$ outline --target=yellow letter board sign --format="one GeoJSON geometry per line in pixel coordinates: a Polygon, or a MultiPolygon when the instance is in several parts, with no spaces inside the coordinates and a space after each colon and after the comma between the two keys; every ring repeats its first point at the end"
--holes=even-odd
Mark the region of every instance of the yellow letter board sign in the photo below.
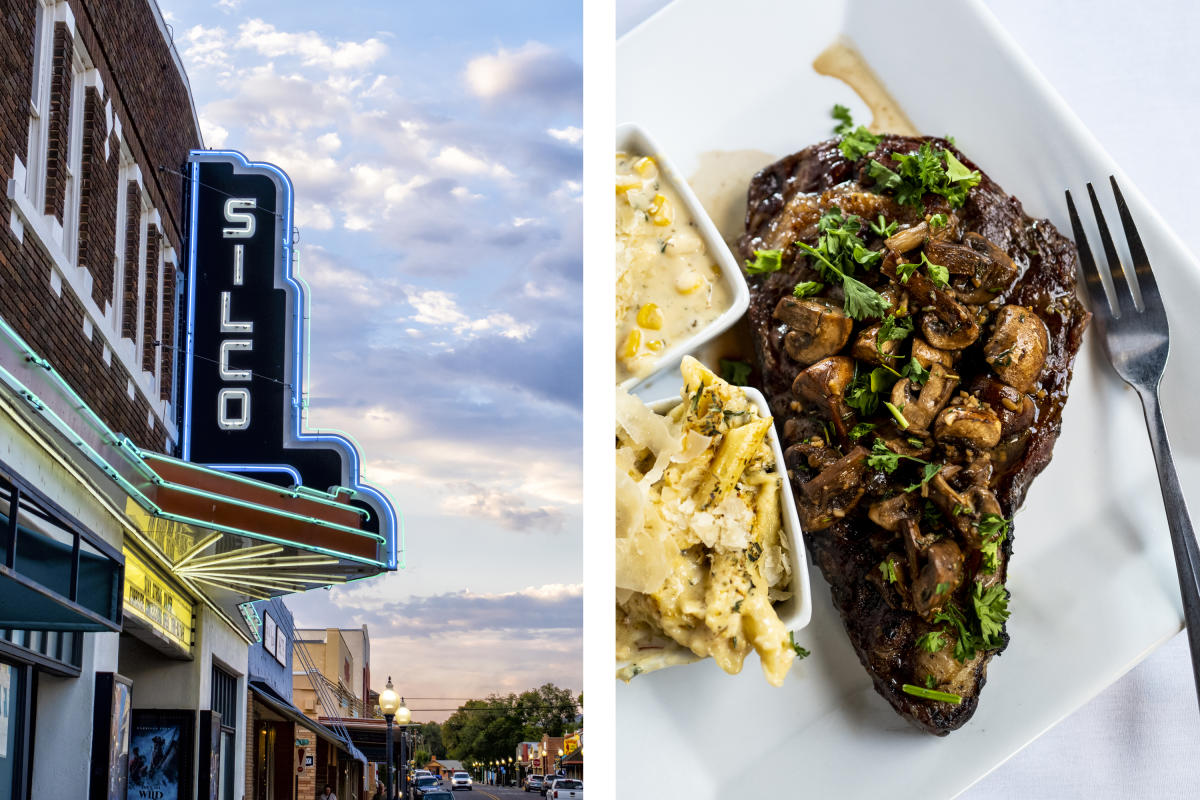
{"type": "Polygon", "coordinates": [[[124,612],[147,624],[158,634],[190,653],[192,644],[192,619],[194,611],[193,603],[172,588],[161,578],[136,554],[127,547],[122,550],[125,557],[124,612]]]}

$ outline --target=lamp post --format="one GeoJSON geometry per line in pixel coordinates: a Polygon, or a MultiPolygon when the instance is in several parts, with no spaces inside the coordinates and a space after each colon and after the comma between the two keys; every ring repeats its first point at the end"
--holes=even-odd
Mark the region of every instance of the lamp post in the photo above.
{"type": "MultiPolygon", "coordinates": [[[[394,800],[395,794],[393,747],[393,735],[392,728],[394,719],[398,717],[400,726],[409,724],[411,720],[411,713],[404,705],[403,699],[398,696],[394,689],[390,675],[384,690],[380,695],[379,706],[385,718],[387,727],[386,740],[387,775],[387,785],[386,792],[388,800],[394,800]]],[[[401,741],[401,762],[404,760],[403,735],[401,741]]],[[[403,767],[402,765],[401,789],[403,793],[403,767]]]]}

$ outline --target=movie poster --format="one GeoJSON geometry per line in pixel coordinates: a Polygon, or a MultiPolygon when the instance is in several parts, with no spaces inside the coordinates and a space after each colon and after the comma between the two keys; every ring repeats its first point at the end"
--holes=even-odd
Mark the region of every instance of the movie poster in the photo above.
{"type": "Polygon", "coordinates": [[[128,761],[128,781],[127,800],[191,800],[193,781],[191,771],[193,720],[194,711],[134,710],[128,761]]]}

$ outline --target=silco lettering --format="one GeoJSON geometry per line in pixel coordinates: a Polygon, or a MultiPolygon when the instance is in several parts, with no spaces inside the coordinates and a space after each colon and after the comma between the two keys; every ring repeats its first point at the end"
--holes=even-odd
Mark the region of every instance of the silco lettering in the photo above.
{"type": "MultiPolygon", "coordinates": [[[[249,352],[253,350],[253,340],[249,335],[253,333],[254,323],[250,321],[233,321],[232,316],[232,291],[223,291],[220,295],[220,333],[225,334],[240,334],[239,338],[224,338],[219,345],[219,375],[222,382],[250,382],[252,372],[247,369],[234,369],[229,366],[230,354],[234,352],[249,352]]],[[[249,427],[251,416],[251,394],[248,387],[222,386],[218,393],[218,425],[223,430],[243,430],[249,427]]],[[[255,218],[251,210],[256,209],[256,200],[252,198],[228,198],[224,204],[224,217],[229,226],[222,229],[223,239],[251,239],[256,231],[255,218]]],[[[235,243],[233,247],[233,286],[242,286],[244,281],[244,243],[235,243]]]]}

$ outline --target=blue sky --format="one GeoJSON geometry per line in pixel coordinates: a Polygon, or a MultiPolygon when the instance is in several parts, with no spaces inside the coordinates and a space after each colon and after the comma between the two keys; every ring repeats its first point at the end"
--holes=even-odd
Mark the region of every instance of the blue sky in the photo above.
{"type": "Polygon", "coordinates": [[[284,168],[295,184],[299,269],[312,291],[309,426],[339,428],[355,436],[365,454],[367,479],[389,489],[406,519],[408,568],[386,577],[287,599],[301,626],[371,627],[373,675],[392,674],[402,692],[413,697],[466,697],[533,687],[547,681],[582,690],[581,393],[581,203],[582,47],[580,2],[283,2],[279,0],[159,0],[190,79],[206,147],[234,149],[284,168]]]}

